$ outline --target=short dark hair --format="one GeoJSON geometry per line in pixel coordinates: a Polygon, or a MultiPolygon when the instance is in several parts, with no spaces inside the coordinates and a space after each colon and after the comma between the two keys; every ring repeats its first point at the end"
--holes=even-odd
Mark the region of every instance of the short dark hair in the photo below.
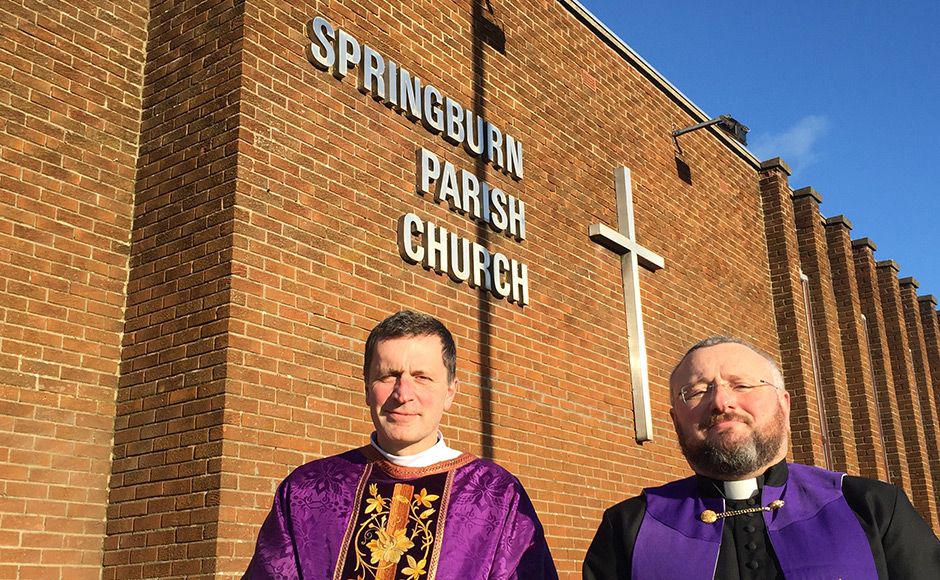
{"type": "Polygon", "coordinates": [[[739,344],[748,348],[765,359],[770,364],[773,375],[774,386],[778,389],[785,390],[782,372],[779,365],[775,359],[768,354],[751,343],[741,338],[717,335],[709,337],[698,342],[692,346],[674,366],[669,378],[670,385],[678,367],[695,351],[704,348],[728,343],[739,344]]]}
{"type": "Polygon", "coordinates": [[[440,339],[442,346],[442,359],[448,374],[448,383],[452,383],[456,376],[456,347],[452,334],[440,321],[430,315],[408,311],[401,311],[388,317],[373,328],[366,342],[363,367],[363,376],[367,381],[371,364],[377,345],[381,342],[394,339],[430,336],[436,336],[440,339]]]}

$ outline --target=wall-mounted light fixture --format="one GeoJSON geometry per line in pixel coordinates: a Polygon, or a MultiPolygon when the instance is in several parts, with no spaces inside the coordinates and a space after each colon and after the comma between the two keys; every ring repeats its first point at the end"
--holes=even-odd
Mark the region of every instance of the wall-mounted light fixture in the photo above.
{"type": "Polygon", "coordinates": [[[742,144],[746,146],[746,135],[749,131],[748,127],[732,118],[730,115],[722,115],[718,117],[689,127],[672,131],[672,136],[675,138],[682,134],[697,130],[708,126],[717,124],[721,128],[742,144]]]}

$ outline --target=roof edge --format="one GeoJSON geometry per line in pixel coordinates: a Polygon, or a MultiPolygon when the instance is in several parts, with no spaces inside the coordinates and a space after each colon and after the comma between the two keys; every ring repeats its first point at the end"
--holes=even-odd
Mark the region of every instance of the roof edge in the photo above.
{"type": "MultiPolygon", "coordinates": [[[[627,61],[637,68],[640,72],[665,93],[694,119],[699,122],[707,121],[711,118],[667,79],[637,53],[577,0],[557,0],[567,9],[627,61]]],[[[711,131],[727,146],[756,169],[760,169],[760,161],[744,146],[730,136],[719,130],[711,131]]]]}

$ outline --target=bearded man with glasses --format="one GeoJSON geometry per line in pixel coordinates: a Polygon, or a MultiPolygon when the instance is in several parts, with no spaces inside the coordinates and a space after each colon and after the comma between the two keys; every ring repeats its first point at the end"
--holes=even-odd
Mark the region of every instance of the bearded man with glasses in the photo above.
{"type": "Polygon", "coordinates": [[[650,489],[607,510],[582,566],[585,580],[808,579],[940,579],[940,542],[900,488],[882,482],[787,462],[790,402],[779,367],[771,357],[741,339],[714,336],[695,345],[682,357],[670,376],[672,406],[670,413],[682,451],[695,476],[650,489]]]}

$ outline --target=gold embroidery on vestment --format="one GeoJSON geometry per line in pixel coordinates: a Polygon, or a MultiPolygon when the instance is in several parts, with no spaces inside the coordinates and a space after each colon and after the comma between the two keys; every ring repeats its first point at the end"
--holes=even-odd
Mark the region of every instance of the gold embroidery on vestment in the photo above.
{"type": "Polygon", "coordinates": [[[390,481],[379,472],[373,472],[371,467],[381,462],[370,461],[358,486],[354,507],[333,576],[334,580],[434,580],[439,559],[447,503],[455,471],[438,472],[405,481],[390,481]]]}

